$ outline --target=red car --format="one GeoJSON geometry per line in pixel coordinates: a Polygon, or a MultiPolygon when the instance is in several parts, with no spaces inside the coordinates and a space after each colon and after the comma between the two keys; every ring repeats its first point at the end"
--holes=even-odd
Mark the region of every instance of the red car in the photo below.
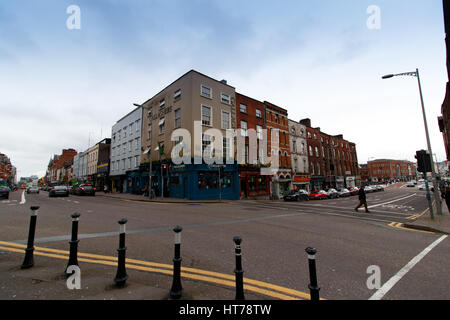
{"type": "Polygon", "coordinates": [[[347,189],[350,191],[351,195],[357,195],[359,190],[357,187],[351,187],[347,189]]]}
{"type": "Polygon", "coordinates": [[[312,191],[309,195],[309,199],[313,200],[320,199],[327,199],[327,193],[323,190],[319,190],[321,191],[312,191]]]}

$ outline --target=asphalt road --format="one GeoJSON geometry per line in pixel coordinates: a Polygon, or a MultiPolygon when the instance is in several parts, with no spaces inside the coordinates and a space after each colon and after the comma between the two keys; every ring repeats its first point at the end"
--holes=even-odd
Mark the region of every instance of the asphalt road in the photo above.
{"type": "MultiPolygon", "coordinates": [[[[415,188],[394,188],[366,195],[371,213],[365,213],[362,207],[358,213],[353,210],[358,202],[357,197],[299,202],[265,201],[240,201],[205,204],[150,203],[107,198],[100,193],[95,197],[48,198],[47,192],[27,195],[22,200],[22,191],[13,192],[9,200],[0,200],[0,241],[26,245],[31,204],[39,207],[35,246],[67,251],[71,227],[71,214],[78,211],[81,215],[79,225],[79,252],[109,256],[116,256],[119,226],[117,221],[127,217],[127,258],[170,265],[173,258],[174,225],[182,225],[182,267],[197,270],[210,271],[232,276],[235,267],[233,237],[237,235],[243,237],[242,250],[244,277],[284,288],[282,292],[287,294],[289,289],[308,294],[309,274],[305,247],[312,246],[318,250],[316,262],[321,298],[335,300],[380,298],[385,299],[450,299],[450,276],[448,269],[450,258],[450,240],[442,235],[401,228],[400,223],[410,221],[427,210],[426,193],[415,188]],[[385,285],[381,290],[367,287],[369,266],[376,266],[381,272],[380,284],[385,285]]],[[[213,289],[224,285],[217,283],[196,295],[192,293],[193,299],[230,299],[234,296],[223,296],[225,291],[213,289]]],[[[253,299],[276,299],[280,297],[256,292],[253,299]]],[[[162,285],[170,286],[170,276],[156,273],[155,278],[163,278],[162,285]]],[[[203,281],[193,279],[192,288],[203,281]]],[[[187,293],[189,284],[184,286],[187,293]]]]}

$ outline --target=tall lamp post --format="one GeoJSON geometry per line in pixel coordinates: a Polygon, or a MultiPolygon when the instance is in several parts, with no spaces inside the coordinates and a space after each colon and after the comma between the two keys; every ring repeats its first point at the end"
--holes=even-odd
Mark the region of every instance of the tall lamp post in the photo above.
{"type": "MultiPolygon", "coordinates": [[[[148,184],[149,199],[152,199],[153,197],[152,186],[152,134],[150,134],[150,145],[149,149],[147,153],[149,158],[149,186],[148,184]]],[[[148,110],[149,108],[143,105],[138,104],[134,103],[133,105],[139,107],[141,107],[144,111],[144,109],[148,110]]],[[[143,134],[141,129],[141,136],[143,134]]],[[[151,119],[148,121],[152,121],[151,119]]]]}
{"type": "Polygon", "coordinates": [[[397,76],[410,76],[417,77],[418,83],[421,102],[425,130],[427,142],[428,150],[429,155],[430,153],[431,164],[432,176],[434,188],[434,195],[437,207],[437,213],[441,215],[442,211],[441,203],[439,193],[439,187],[437,182],[435,170],[434,165],[434,161],[432,156],[432,152],[427,123],[422,92],[419,71],[416,67],[416,71],[397,74],[389,74],[382,77],[382,79],[386,79],[391,78],[397,76]]]}

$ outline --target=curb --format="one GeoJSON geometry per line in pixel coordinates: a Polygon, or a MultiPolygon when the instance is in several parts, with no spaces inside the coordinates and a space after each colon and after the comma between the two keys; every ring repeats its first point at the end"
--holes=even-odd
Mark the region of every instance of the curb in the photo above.
{"type": "Polygon", "coordinates": [[[448,235],[450,234],[449,232],[447,232],[429,227],[425,226],[410,224],[403,223],[402,225],[406,228],[414,229],[419,230],[431,232],[443,234],[448,235]]]}

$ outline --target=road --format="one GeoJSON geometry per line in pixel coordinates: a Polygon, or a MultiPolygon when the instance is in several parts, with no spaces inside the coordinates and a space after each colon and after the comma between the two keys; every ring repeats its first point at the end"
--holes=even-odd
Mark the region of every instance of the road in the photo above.
{"type": "MultiPolygon", "coordinates": [[[[12,257],[23,257],[23,247],[26,243],[31,204],[39,206],[35,245],[42,248],[67,251],[71,227],[71,214],[78,211],[81,215],[79,226],[79,253],[116,257],[119,226],[117,222],[124,216],[127,220],[127,258],[136,260],[136,264],[158,267],[131,271],[137,283],[150,273],[161,288],[170,289],[171,274],[163,269],[172,264],[173,254],[173,226],[182,225],[182,268],[189,268],[183,290],[194,299],[233,299],[234,250],[233,236],[243,237],[242,250],[244,277],[249,280],[246,292],[251,299],[308,299],[309,272],[305,248],[311,246],[317,249],[317,269],[321,297],[329,300],[368,299],[372,297],[383,299],[450,299],[450,276],[447,269],[450,258],[450,240],[443,235],[402,228],[401,223],[409,222],[421,214],[426,214],[427,204],[424,192],[416,188],[392,187],[383,192],[369,193],[367,199],[371,213],[355,212],[354,208],[358,202],[357,197],[299,202],[265,201],[240,201],[204,204],[154,203],[116,199],[103,196],[101,192],[95,197],[48,198],[47,192],[26,195],[24,200],[20,190],[11,194],[10,200],[0,201],[0,251],[9,253],[0,255],[0,266],[12,257]],[[367,287],[370,266],[376,266],[381,272],[380,285],[387,284],[382,290],[367,287]],[[18,252],[11,252],[12,244],[19,248],[18,252]],[[208,278],[210,272],[216,273],[214,278],[208,278]]],[[[18,288],[2,286],[0,298],[9,298],[18,288]]],[[[102,265],[111,274],[115,273],[114,267],[102,265]]],[[[88,266],[94,270],[95,264],[88,266]]]]}

